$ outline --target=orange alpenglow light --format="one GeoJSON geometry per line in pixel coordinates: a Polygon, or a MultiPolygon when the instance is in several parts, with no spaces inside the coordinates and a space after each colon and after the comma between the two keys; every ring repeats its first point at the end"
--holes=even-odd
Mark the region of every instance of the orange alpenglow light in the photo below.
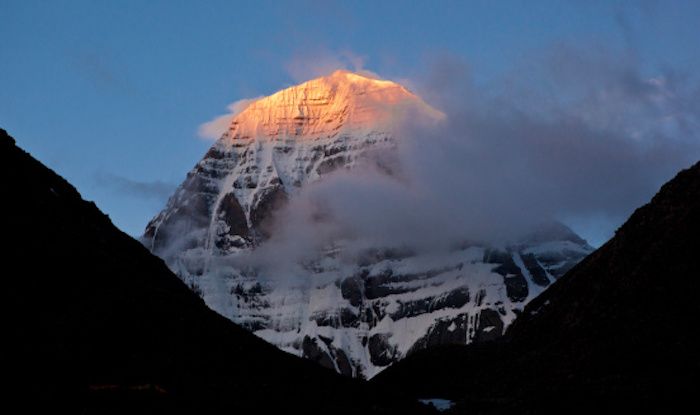
{"type": "Polygon", "coordinates": [[[233,119],[222,140],[273,139],[318,139],[329,138],[340,131],[387,130],[410,114],[417,114],[433,120],[442,120],[445,115],[427,104],[420,98],[395,82],[371,78],[344,70],[338,70],[330,75],[302,83],[253,102],[233,119]]]}

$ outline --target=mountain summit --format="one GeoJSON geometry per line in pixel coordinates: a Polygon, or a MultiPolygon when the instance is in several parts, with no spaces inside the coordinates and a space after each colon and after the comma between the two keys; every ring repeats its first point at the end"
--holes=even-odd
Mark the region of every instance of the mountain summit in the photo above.
{"type": "Polygon", "coordinates": [[[288,195],[305,184],[342,167],[350,167],[369,150],[393,145],[392,129],[410,116],[438,120],[445,116],[397,83],[367,77],[346,71],[337,71],[332,74],[294,86],[253,102],[232,120],[228,129],[190,173],[168,204],[165,210],[148,224],[145,235],[152,250],[162,256],[168,256],[174,236],[180,242],[203,244],[209,248],[227,251],[234,247],[250,246],[265,236],[264,223],[275,208],[286,201],[288,195]]]}
{"type": "MultiPolygon", "coordinates": [[[[484,243],[466,242],[440,253],[426,254],[393,247],[371,246],[352,263],[341,259],[339,244],[330,247],[314,259],[282,271],[288,274],[282,282],[260,269],[237,266],[278,230],[271,218],[304,188],[339,170],[351,171],[364,162],[374,163],[383,174],[393,176],[392,164],[375,154],[391,155],[401,143],[402,122],[423,119],[432,123],[445,117],[401,85],[340,70],[331,75],[297,85],[256,101],[234,118],[229,128],[188,175],[164,208],[147,226],[142,241],[215,310],[282,349],[316,361],[343,374],[369,378],[402,357],[428,346],[447,343],[465,344],[498,338],[524,305],[592,250],[588,244],[563,225],[552,224],[531,237],[509,246],[494,247],[484,243]]],[[[265,261],[278,261],[273,252],[265,261]]]]}
{"type": "Polygon", "coordinates": [[[339,70],[328,76],[319,78],[279,91],[272,95],[255,101],[233,119],[228,130],[222,137],[222,141],[238,142],[253,139],[259,140],[292,139],[317,141],[351,131],[359,132],[363,130],[389,130],[398,117],[406,116],[407,111],[413,111],[437,119],[444,117],[442,113],[432,108],[415,95],[402,86],[391,81],[371,78],[344,70],[339,70]]]}

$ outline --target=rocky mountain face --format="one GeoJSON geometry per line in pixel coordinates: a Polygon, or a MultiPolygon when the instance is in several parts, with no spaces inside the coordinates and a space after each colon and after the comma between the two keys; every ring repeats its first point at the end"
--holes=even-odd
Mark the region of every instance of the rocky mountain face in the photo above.
{"type": "Polygon", "coordinates": [[[9,381],[5,387],[8,404],[25,412],[44,412],[48,406],[53,412],[89,414],[220,413],[295,412],[326,414],[331,413],[422,413],[425,407],[359,381],[342,376],[281,351],[209,309],[200,298],[184,285],[164,264],[137,241],[117,229],[93,203],[84,201],[74,187],[16,146],[13,139],[0,128],[0,180],[5,198],[0,223],[6,243],[3,254],[6,317],[3,321],[4,346],[9,357],[3,365],[3,373],[9,381]]]}
{"type": "Polygon", "coordinates": [[[271,217],[303,188],[338,170],[355,168],[368,160],[387,175],[393,175],[393,164],[373,155],[378,152],[391,153],[401,138],[395,127],[405,119],[418,117],[436,123],[445,116],[427,105],[420,98],[394,82],[373,79],[341,70],[331,75],[294,86],[257,101],[233,118],[229,128],[192,170],[161,213],[148,224],[143,239],[144,244],[167,263],[213,309],[285,351],[314,360],[341,373],[357,377],[371,377],[394,362],[415,351],[438,344],[466,344],[499,338],[524,305],[593,250],[587,243],[562,224],[552,223],[518,242],[498,247],[466,241],[442,252],[427,253],[379,246],[368,248],[356,262],[350,264],[337,258],[343,244],[330,247],[315,260],[304,263],[294,277],[281,281],[251,268],[234,266],[235,260],[251,253],[276,231],[271,217]]]}
{"type": "Polygon", "coordinates": [[[682,413],[695,404],[700,377],[700,337],[697,332],[697,317],[700,312],[700,261],[697,254],[697,240],[700,233],[700,163],[696,163],[665,184],[649,203],[637,209],[611,240],[572,269],[541,295],[526,306],[522,314],[499,341],[489,344],[434,349],[415,354],[388,369],[371,381],[377,385],[392,385],[420,397],[444,398],[455,402],[449,413],[489,414],[496,413],[573,413],[588,414],[602,410],[607,413],[682,413]]]}
{"type": "Polygon", "coordinates": [[[286,89],[254,102],[232,120],[229,128],[188,175],[162,212],[147,225],[144,237],[153,252],[170,259],[183,251],[199,247],[216,254],[228,253],[255,245],[270,231],[264,226],[271,213],[299,188],[337,169],[350,168],[368,152],[395,145],[390,129],[399,119],[416,114],[437,119],[444,116],[397,83],[368,78],[345,71],[338,71],[328,77],[320,78],[286,89]]]}

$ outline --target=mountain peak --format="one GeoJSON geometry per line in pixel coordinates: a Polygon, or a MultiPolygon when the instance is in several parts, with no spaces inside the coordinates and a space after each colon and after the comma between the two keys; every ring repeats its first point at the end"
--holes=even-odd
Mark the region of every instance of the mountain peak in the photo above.
{"type": "Polygon", "coordinates": [[[361,73],[354,72],[347,70],[341,69],[335,71],[329,75],[317,78],[308,82],[318,81],[324,79],[328,81],[340,83],[347,83],[364,86],[385,87],[397,87],[402,89],[411,95],[415,95],[410,92],[403,86],[395,82],[389,80],[385,80],[373,75],[371,75],[365,72],[361,73]]]}
{"type": "Polygon", "coordinates": [[[302,192],[304,188],[338,171],[376,167],[376,171],[392,175],[397,149],[404,137],[401,122],[425,119],[429,123],[445,117],[400,84],[346,71],[337,72],[293,86],[252,103],[231,121],[231,127],[193,168],[165,207],[147,226],[142,242],[163,259],[213,309],[288,352],[311,359],[348,376],[370,377],[408,354],[436,344],[482,342],[496,339],[515,317],[518,310],[592,250],[585,242],[565,227],[550,227],[517,247],[495,247],[470,243],[438,255],[386,247],[378,243],[357,254],[344,255],[341,234],[337,252],[311,250],[308,260],[291,264],[284,254],[269,253],[269,264],[286,264],[280,272],[255,265],[263,243],[282,234],[285,244],[298,244],[295,238],[281,222],[286,204],[302,192]]]}
{"type": "Polygon", "coordinates": [[[401,85],[392,81],[374,78],[345,70],[338,70],[329,75],[310,80],[282,90],[253,102],[233,119],[228,129],[221,138],[222,142],[256,139],[269,139],[273,140],[296,139],[315,140],[332,137],[344,131],[369,131],[373,130],[386,131],[391,129],[408,115],[418,114],[430,119],[438,120],[444,118],[444,114],[428,105],[419,97],[401,85]]]}

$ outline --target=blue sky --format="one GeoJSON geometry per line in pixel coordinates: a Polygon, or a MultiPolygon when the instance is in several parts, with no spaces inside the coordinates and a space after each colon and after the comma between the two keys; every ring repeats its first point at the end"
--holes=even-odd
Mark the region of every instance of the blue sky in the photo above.
{"type": "MultiPolygon", "coordinates": [[[[694,76],[700,67],[700,2],[692,1],[371,1],[364,2],[284,1],[18,1],[0,0],[0,124],[29,152],[72,182],[87,200],[94,200],[121,229],[135,236],[141,233],[147,221],[162,207],[169,191],[176,186],[212,143],[196,136],[199,125],[223,113],[231,101],[270,93],[334,67],[364,68],[390,79],[416,79],[437,56],[456,56],[468,63],[474,82],[485,85],[500,78],[539,52],[562,42],[580,45],[599,45],[633,55],[641,71],[652,77],[661,70],[694,76]]],[[[600,243],[616,224],[584,218],[576,221],[577,230],[596,243],[600,243]]]]}

